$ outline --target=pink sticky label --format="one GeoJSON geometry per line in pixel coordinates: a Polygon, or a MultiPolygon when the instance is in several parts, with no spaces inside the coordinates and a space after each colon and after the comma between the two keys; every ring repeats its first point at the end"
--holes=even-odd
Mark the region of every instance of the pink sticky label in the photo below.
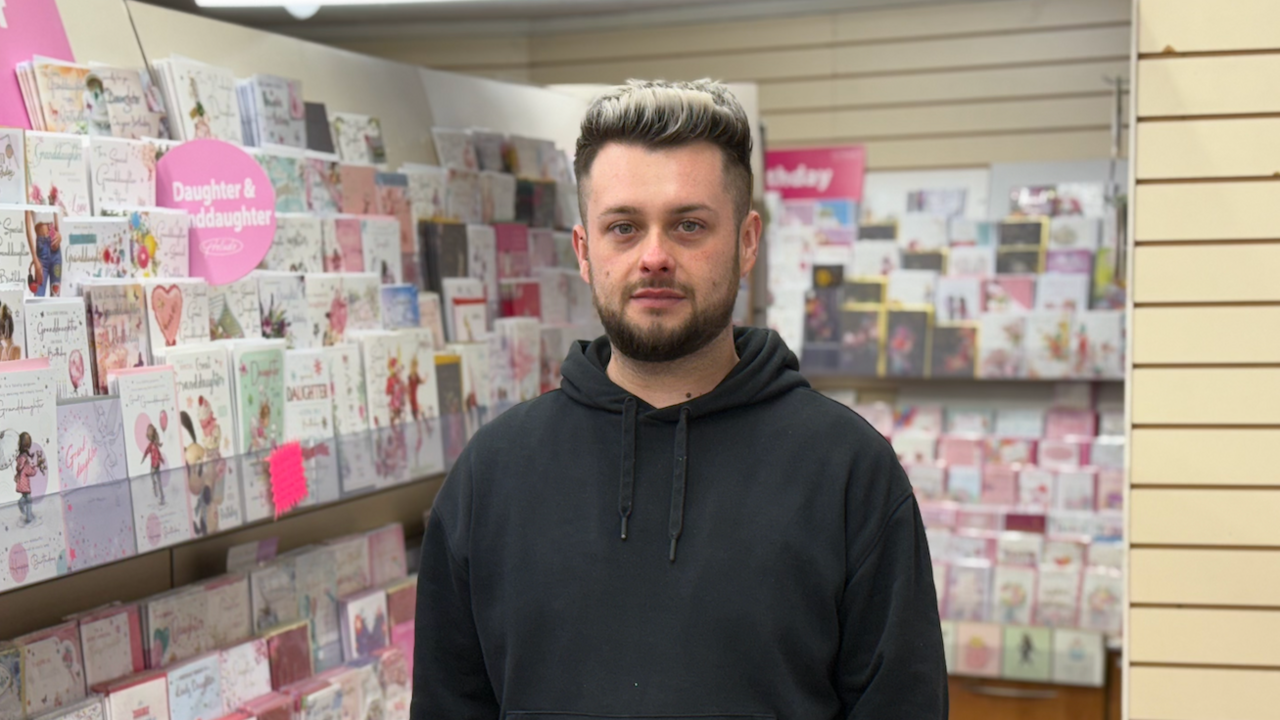
{"type": "Polygon", "coordinates": [[[765,189],[778,191],[783,199],[850,199],[861,202],[866,162],[866,149],[861,145],[839,147],[774,151],[766,152],[765,189]]]}
{"type": "Polygon", "coordinates": [[[302,449],[299,442],[294,441],[277,447],[267,459],[275,514],[277,518],[301,502],[308,494],[302,449]]]}
{"type": "Polygon", "coordinates": [[[0,2],[0,67],[5,71],[0,73],[0,126],[5,126],[31,129],[26,107],[15,69],[18,62],[31,61],[35,55],[73,62],[74,57],[61,19],[56,0],[19,0],[15,2],[0,2]]]}
{"type": "Polygon", "coordinates": [[[240,147],[218,140],[202,139],[184,143],[166,153],[157,164],[157,202],[159,206],[186,210],[190,216],[190,276],[204,278],[212,285],[223,285],[243,278],[259,264],[269,250],[275,231],[275,192],[265,172],[257,162],[240,147]]]}

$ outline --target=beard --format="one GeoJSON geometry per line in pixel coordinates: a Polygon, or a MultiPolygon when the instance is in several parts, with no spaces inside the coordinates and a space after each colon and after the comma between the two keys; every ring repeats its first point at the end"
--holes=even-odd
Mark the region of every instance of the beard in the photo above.
{"type": "Polygon", "coordinates": [[[730,325],[737,295],[740,260],[735,252],[731,273],[726,274],[724,289],[718,292],[716,286],[711,287],[714,294],[704,299],[698,296],[691,287],[671,279],[642,280],[627,285],[616,303],[603,302],[592,271],[591,282],[593,303],[612,346],[620,354],[636,362],[655,363],[672,362],[689,356],[703,349],[730,325]],[[666,327],[656,316],[650,321],[633,322],[626,315],[627,304],[634,293],[641,289],[672,289],[681,293],[690,307],[690,316],[676,327],[666,327]]]}

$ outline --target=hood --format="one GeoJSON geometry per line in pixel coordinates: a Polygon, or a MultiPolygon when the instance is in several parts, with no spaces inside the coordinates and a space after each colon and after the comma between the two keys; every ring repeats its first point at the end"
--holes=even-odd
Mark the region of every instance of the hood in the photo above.
{"type": "MultiPolygon", "coordinates": [[[[679,539],[684,530],[684,504],[687,479],[686,467],[689,455],[688,425],[694,419],[729,409],[756,404],[809,384],[798,372],[798,360],[775,331],[756,328],[734,328],[734,340],[739,362],[712,392],[686,402],[660,409],[646,407],[644,416],[649,419],[676,423],[671,501],[669,520],[669,561],[674,563],[679,539]]],[[[619,480],[620,539],[626,542],[633,503],[636,459],[636,421],[641,401],[613,382],[607,375],[606,369],[611,356],[611,346],[605,336],[590,342],[576,342],[562,366],[561,391],[578,404],[621,415],[621,464],[619,480]]]]}
{"type": "MultiPolygon", "coordinates": [[[[733,408],[763,402],[796,388],[810,386],[799,372],[798,360],[775,331],[760,328],[736,327],[733,332],[739,362],[718,386],[709,393],[669,408],[649,409],[643,414],[650,419],[675,422],[684,410],[692,419],[733,408]]],[[[602,336],[593,341],[577,341],[572,347],[561,368],[562,378],[561,389],[568,397],[582,405],[615,413],[623,413],[627,399],[637,400],[607,376],[606,369],[611,357],[611,347],[607,338],[602,336]]]]}

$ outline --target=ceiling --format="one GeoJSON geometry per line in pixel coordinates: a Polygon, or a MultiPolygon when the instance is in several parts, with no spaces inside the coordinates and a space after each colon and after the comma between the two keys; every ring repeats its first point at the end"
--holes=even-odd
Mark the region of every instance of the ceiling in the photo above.
{"type": "Polygon", "coordinates": [[[138,0],[147,3],[279,33],[320,40],[403,36],[439,37],[443,36],[524,35],[597,29],[784,16],[833,11],[943,4],[960,0],[435,0],[395,4],[322,7],[312,19],[296,20],[282,8],[199,8],[194,0],[138,0]]]}

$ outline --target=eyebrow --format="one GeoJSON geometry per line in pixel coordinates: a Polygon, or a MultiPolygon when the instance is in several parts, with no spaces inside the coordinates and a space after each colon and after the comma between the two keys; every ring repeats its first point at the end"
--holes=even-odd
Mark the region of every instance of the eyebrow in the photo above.
{"type": "MultiPolygon", "coordinates": [[[[717,212],[710,205],[696,203],[680,206],[671,210],[668,214],[675,215],[680,215],[695,212],[706,212],[713,213],[717,212]]],[[[637,207],[624,205],[611,207],[601,213],[602,216],[626,216],[643,214],[637,207]]]]}

